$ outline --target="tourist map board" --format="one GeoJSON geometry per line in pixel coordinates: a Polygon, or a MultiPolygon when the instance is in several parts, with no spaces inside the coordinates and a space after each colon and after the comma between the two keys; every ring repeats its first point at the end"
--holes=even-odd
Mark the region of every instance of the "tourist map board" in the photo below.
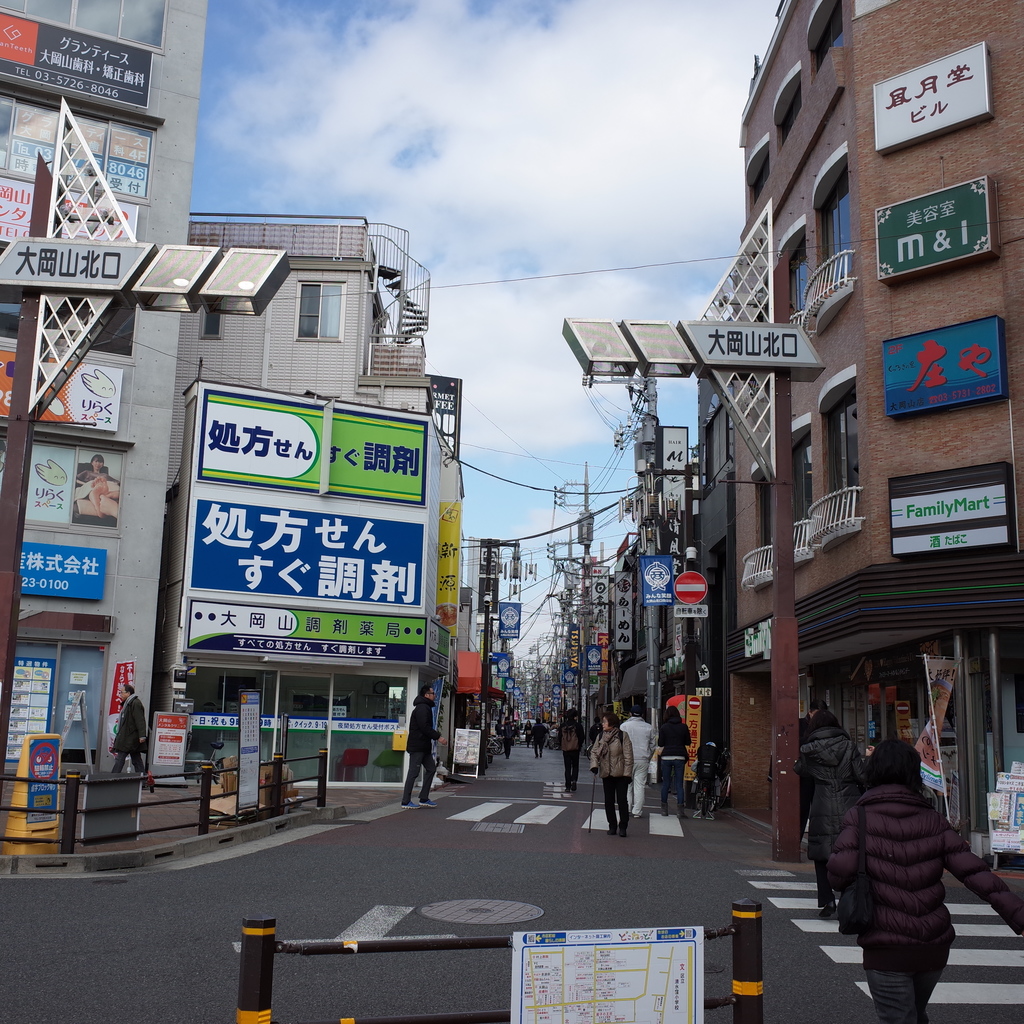
{"type": "Polygon", "coordinates": [[[512,1007],[511,1024],[639,1024],[701,1024],[703,1020],[703,929],[699,927],[678,927],[556,932],[520,932],[513,935],[512,1007]]]}

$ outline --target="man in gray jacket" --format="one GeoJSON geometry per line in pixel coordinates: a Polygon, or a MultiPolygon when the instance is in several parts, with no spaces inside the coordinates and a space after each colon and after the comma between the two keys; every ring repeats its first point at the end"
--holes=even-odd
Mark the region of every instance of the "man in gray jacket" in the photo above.
{"type": "Polygon", "coordinates": [[[633,767],[629,795],[630,815],[637,818],[642,817],[647,782],[651,758],[655,749],[655,736],[653,728],[643,717],[644,709],[639,705],[633,705],[630,718],[622,723],[621,730],[628,735],[633,749],[633,767]]]}

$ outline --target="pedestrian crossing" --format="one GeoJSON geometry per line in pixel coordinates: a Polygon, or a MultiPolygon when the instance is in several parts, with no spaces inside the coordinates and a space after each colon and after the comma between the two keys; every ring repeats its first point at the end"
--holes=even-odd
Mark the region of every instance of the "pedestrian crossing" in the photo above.
{"type": "MultiPolygon", "coordinates": [[[[675,816],[664,817],[657,814],[652,815],[648,813],[641,818],[631,818],[629,825],[630,834],[641,834],[645,832],[653,836],[684,837],[681,820],[675,816]]],[[[477,823],[500,816],[504,821],[516,802],[495,800],[482,802],[448,816],[447,820],[477,823]]],[[[511,820],[512,824],[533,825],[550,825],[567,808],[568,804],[550,804],[541,802],[511,820]]],[[[604,809],[593,809],[581,825],[581,829],[607,831],[607,822],[604,809]]],[[[545,793],[544,800],[550,799],[550,794],[545,793]]]]}
{"type": "MultiPolygon", "coordinates": [[[[982,903],[946,903],[959,939],[1011,939],[1005,948],[974,947],[957,942],[951,950],[945,979],[955,975],[956,969],[1001,968],[1011,971],[1011,978],[1020,977],[1022,982],[993,984],[987,982],[944,980],[935,989],[929,1004],[974,1005],[1012,1005],[1024,1003],[1024,974],[1016,974],[1015,969],[1024,968],[1024,949],[1018,936],[1005,923],[970,920],[999,917],[989,905],[982,903]]],[[[861,966],[862,952],[854,936],[841,936],[836,919],[819,919],[817,898],[782,893],[816,892],[816,884],[799,880],[795,874],[774,869],[761,872],[745,869],[737,872],[776,909],[814,915],[790,917],[792,922],[801,932],[819,939],[819,950],[834,964],[855,969],[849,978],[861,992],[870,997],[861,966]]]]}

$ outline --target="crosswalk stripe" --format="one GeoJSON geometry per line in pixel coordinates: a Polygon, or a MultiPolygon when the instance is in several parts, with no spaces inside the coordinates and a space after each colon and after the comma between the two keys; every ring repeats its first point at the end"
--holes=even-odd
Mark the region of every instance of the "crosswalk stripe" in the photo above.
{"type": "Polygon", "coordinates": [[[816,884],[812,882],[761,880],[748,879],[748,882],[752,887],[763,890],[772,890],[777,891],[781,890],[796,891],[816,891],[816,884]]]}
{"type": "MultiPolygon", "coordinates": [[[[972,949],[952,948],[949,954],[948,965],[953,966],[980,967],[1024,967],[1024,950],[972,949]]],[[[862,960],[862,950],[856,946],[830,946],[824,945],[820,947],[835,963],[861,964],[862,960]]]]}
{"type": "MultiPolygon", "coordinates": [[[[939,1003],[950,1004],[968,1004],[1011,1005],[1024,1003],[1024,984],[951,983],[939,982],[930,999],[930,1005],[939,1003]]],[[[870,995],[866,982],[857,982],[857,987],[866,994],[870,995]]]]}
{"type": "MultiPolygon", "coordinates": [[[[1004,924],[977,924],[957,922],[955,928],[957,935],[961,937],[979,937],[996,938],[1013,937],[1016,933],[1008,926],[1004,924]]],[[[817,918],[801,919],[795,918],[791,921],[802,931],[810,933],[825,933],[829,932],[838,933],[838,922],[833,919],[821,919],[817,918]]]]}
{"type": "Polygon", "coordinates": [[[581,828],[588,829],[586,828],[605,830],[607,829],[607,820],[603,810],[595,810],[583,824],[581,828]]]}
{"type": "Polygon", "coordinates": [[[680,836],[684,835],[681,821],[675,816],[664,817],[662,816],[652,816],[649,820],[651,835],[680,836]]]}
{"type": "Polygon", "coordinates": [[[504,802],[486,802],[453,815],[449,816],[448,820],[479,821],[499,812],[512,805],[504,802]]]}
{"type": "Polygon", "coordinates": [[[516,824],[534,824],[543,825],[547,824],[555,818],[560,813],[565,810],[565,806],[538,805],[514,820],[516,824]]]}

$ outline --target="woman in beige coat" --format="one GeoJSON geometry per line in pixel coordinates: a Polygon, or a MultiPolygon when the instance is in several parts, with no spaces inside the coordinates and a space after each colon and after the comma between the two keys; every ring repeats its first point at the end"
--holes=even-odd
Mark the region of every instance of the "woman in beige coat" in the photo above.
{"type": "Polygon", "coordinates": [[[626,837],[629,818],[628,793],[633,770],[633,751],[629,737],[619,729],[620,719],[613,713],[607,713],[602,718],[602,731],[592,747],[590,759],[592,772],[600,775],[604,787],[605,809],[609,827],[608,834],[626,837]],[[616,803],[618,807],[618,819],[616,815],[616,803]]]}

